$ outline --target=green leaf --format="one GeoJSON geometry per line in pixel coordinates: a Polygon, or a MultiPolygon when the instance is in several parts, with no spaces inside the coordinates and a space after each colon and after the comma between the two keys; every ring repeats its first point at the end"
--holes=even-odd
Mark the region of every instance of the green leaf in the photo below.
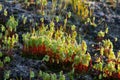
{"type": "Polygon", "coordinates": [[[72,17],[71,16],[71,12],[68,12],[68,18],[72,17]]]}
{"type": "Polygon", "coordinates": [[[38,23],[36,21],[35,26],[38,26],[38,23]]]}
{"type": "Polygon", "coordinates": [[[68,75],[70,79],[70,80],[74,80],[74,67],[68,74],[68,75]]]}
{"type": "Polygon", "coordinates": [[[41,3],[40,2],[39,0],[36,0],[36,3],[37,5],[41,3]]]}
{"type": "Polygon", "coordinates": [[[4,56],[3,55],[1,51],[0,53],[0,57],[4,56]]]}
{"type": "Polygon", "coordinates": [[[43,22],[44,22],[44,18],[41,18],[40,21],[43,22]]]}
{"type": "Polygon", "coordinates": [[[46,56],[41,60],[44,61],[48,62],[49,60],[49,56],[48,55],[44,55],[46,56]]]}
{"type": "Polygon", "coordinates": [[[85,59],[89,61],[90,59],[91,61],[91,57],[89,53],[87,53],[85,57],[87,58],[85,59]]]}
{"type": "Polygon", "coordinates": [[[25,24],[27,20],[27,17],[24,17],[23,20],[23,24],[25,24]]]}
{"type": "Polygon", "coordinates": [[[24,3],[28,3],[28,0],[25,0],[24,3]]]}
{"type": "Polygon", "coordinates": [[[2,61],[0,59],[0,68],[3,68],[4,65],[2,61]]]}
{"type": "Polygon", "coordinates": [[[63,71],[61,71],[60,74],[59,80],[65,80],[65,76],[63,75],[63,71]]]}
{"type": "Polygon", "coordinates": [[[53,21],[50,23],[50,29],[52,29],[55,25],[53,21]]]}
{"type": "Polygon", "coordinates": [[[57,15],[55,19],[56,19],[56,22],[59,22],[59,17],[57,15]]]}
{"type": "Polygon", "coordinates": [[[43,0],[42,2],[45,7],[47,4],[47,0],[43,0]]]}
{"type": "Polygon", "coordinates": [[[43,73],[43,80],[50,80],[50,75],[47,73],[43,73]]]}
{"type": "Polygon", "coordinates": [[[74,59],[75,64],[78,64],[80,62],[81,58],[80,56],[76,55],[74,59]]]}
{"type": "Polygon", "coordinates": [[[44,45],[45,44],[48,48],[50,44],[50,39],[47,37],[45,37],[44,45]]]}
{"type": "Polygon", "coordinates": [[[64,19],[64,24],[68,23],[67,22],[67,19],[64,19]]]}
{"type": "Polygon", "coordinates": [[[33,46],[33,42],[34,43],[32,38],[30,38],[29,43],[30,46],[33,46]]]}
{"type": "Polygon", "coordinates": [[[103,77],[107,77],[107,74],[103,73],[103,77]]]}
{"type": "Polygon", "coordinates": [[[35,76],[34,72],[30,70],[30,78],[34,78],[35,76]]]}
{"type": "Polygon", "coordinates": [[[7,10],[5,8],[4,10],[4,16],[7,16],[8,14],[7,10]]]}
{"type": "Polygon", "coordinates": [[[4,59],[4,63],[8,63],[7,62],[9,63],[11,59],[9,58],[11,57],[6,56],[4,59]]]}
{"type": "Polygon", "coordinates": [[[2,9],[2,4],[0,4],[0,12],[2,9]]]}
{"type": "Polygon", "coordinates": [[[89,64],[89,61],[87,60],[82,60],[82,64],[86,66],[90,65],[89,64]]]}
{"type": "Polygon", "coordinates": [[[0,35],[0,40],[2,38],[3,34],[1,32],[0,35]]]}
{"type": "Polygon", "coordinates": [[[98,32],[98,37],[104,37],[105,36],[105,32],[101,31],[98,32]]]}
{"type": "Polygon", "coordinates": [[[39,74],[38,76],[41,77],[43,76],[43,73],[40,69],[39,74]]]}
{"type": "Polygon", "coordinates": [[[4,74],[4,79],[6,79],[4,80],[9,79],[10,75],[10,71],[11,73],[10,69],[9,71],[5,71],[4,74]]]}
{"type": "Polygon", "coordinates": [[[68,56],[71,56],[72,55],[74,51],[73,52],[72,48],[69,48],[68,56]]]}
{"type": "Polygon", "coordinates": [[[71,27],[71,30],[75,30],[76,28],[75,24],[74,26],[73,24],[71,27]]]}
{"type": "Polygon", "coordinates": [[[12,32],[12,30],[16,31],[16,27],[18,26],[18,20],[15,20],[14,16],[10,16],[10,19],[7,21],[6,26],[10,28],[8,29],[11,29],[12,32]]]}
{"type": "Polygon", "coordinates": [[[8,47],[10,48],[11,44],[11,37],[8,37],[7,42],[8,47]]]}
{"type": "Polygon", "coordinates": [[[57,80],[57,75],[54,73],[55,74],[51,74],[51,80],[57,80]]]}
{"type": "Polygon", "coordinates": [[[101,73],[99,76],[99,79],[102,80],[103,77],[101,73]]]}
{"type": "Polygon", "coordinates": [[[42,45],[44,41],[44,37],[42,36],[38,38],[38,41],[39,45],[42,45]]]}
{"type": "Polygon", "coordinates": [[[4,32],[5,30],[5,26],[3,24],[1,27],[1,31],[4,32]]]}

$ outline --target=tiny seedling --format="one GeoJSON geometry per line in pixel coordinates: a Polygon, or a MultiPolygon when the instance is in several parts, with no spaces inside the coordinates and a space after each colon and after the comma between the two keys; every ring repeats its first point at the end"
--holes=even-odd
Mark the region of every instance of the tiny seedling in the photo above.
{"type": "Polygon", "coordinates": [[[11,61],[10,57],[6,56],[4,59],[4,63],[9,63],[11,61]]]}

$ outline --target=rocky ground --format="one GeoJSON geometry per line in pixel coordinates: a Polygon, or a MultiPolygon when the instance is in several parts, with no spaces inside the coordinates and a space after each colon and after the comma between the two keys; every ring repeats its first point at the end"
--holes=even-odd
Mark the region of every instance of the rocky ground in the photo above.
{"type": "MultiPolygon", "coordinates": [[[[96,43],[96,36],[98,31],[103,30],[104,30],[105,25],[106,23],[109,29],[109,34],[104,38],[109,39],[114,43],[114,51],[116,51],[120,50],[120,16],[120,8],[116,11],[111,8],[106,4],[99,2],[97,2],[91,6],[95,8],[94,14],[93,14],[96,18],[96,22],[98,26],[95,28],[91,27],[93,26],[86,27],[81,23],[78,21],[77,20],[72,22],[72,20],[71,19],[71,23],[77,25],[75,26],[79,26],[83,25],[79,30],[78,32],[82,33],[84,39],[87,43],[88,47],[88,52],[91,52],[89,53],[94,54],[95,50],[93,46],[92,48],[92,44],[97,45],[99,45],[97,41],[96,43]],[[117,42],[114,41],[117,36],[118,40],[117,42]],[[86,32],[85,34],[86,30],[90,30],[87,33],[86,32]]],[[[37,60],[26,58],[20,55],[22,54],[21,50],[16,50],[13,55],[13,59],[10,63],[9,66],[6,67],[6,70],[11,70],[11,77],[16,78],[16,76],[18,77],[23,76],[21,77],[28,78],[29,76],[29,72],[31,68],[37,75],[39,69],[40,70],[49,71],[49,67],[47,67],[45,63],[39,60],[37,60]]],[[[20,3],[12,4],[14,3],[10,2],[5,3],[0,1],[4,6],[3,8],[7,9],[8,11],[8,15],[9,15],[13,14],[19,21],[19,25],[17,29],[17,33],[21,36],[19,38],[21,43],[19,44],[19,48],[23,47],[22,46],[21,44],[22,42],[21,35],[27,31],[29,31],[29,28],[30,26],[35,27],[35,23],[40,21],[40,18],[43,16],[34,13],[34,12],[24,9],[20,3]],[[29,17],[27,19],[26,25],[20,23],[22,23],[22,16],[24,13],[25,17],[29,17]],[[30,23],[29,19],[33,21],[30,23]]],[[[87,74],[80,76],[77,80],[93,80],[93,77],[91,75],[87,74]]],[[[4,17],[3,15],[3,11],[0,11],[0,23],[4,23],[3,24],[7,21],[8,17],[4,17]]],[[[46,23],[46,24],[50,22],[50,17],[46,15],[45,19],[46,23]]],[[[51,5],[50,1],[49,4],[50,5],[51,5]]],[[[75,19],[78,17],[74,17],[75,19]]],[[[69,78],[67,79],[69,80],[69,78]]]]}

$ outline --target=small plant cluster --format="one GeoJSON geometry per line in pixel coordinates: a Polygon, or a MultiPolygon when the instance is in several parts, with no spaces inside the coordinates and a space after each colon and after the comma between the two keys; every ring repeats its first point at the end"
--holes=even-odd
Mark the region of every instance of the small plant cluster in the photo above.
{"type": "Polygon", "coordinates": [[[14,46],[18,41],[18,35],[14,32],[16,32],[16,28],[18,25],[18,21],[15,20],[14,16],[10,16],[10,19],[7,21],[6,26],[5,26],[1,24],[0,31],[0,44],[3,48],[4,49],[10,50],[14,48],[14,46]]]}
{"type": "Polygon", "coordinates": [[[66,5],[67,3],[67,7],[69,3],[70,4],[72,8],[72,14],[73,12],[78,16],[76,17],[80,17],[80,21],[82,21],[82,23],[88,24],[94,27],[96,27],[97,26],[95,22],[95,17],[92,15],[94,11],[94,9],[90,7],[91,5],[92,4],[88,2],[90,1],[84,0],[66,0],[65,3],[66,5]]]}
{"type": "Polygon", "coordinates": [[[5,68],[8,64],[9,62],[10,64],[11,58],[10,57],[5,55],[0,51],[0,79],[4,79],[2,78],[6,79],[4,80],[9,79],[9,74],[6,74],[10,71],[6,71],[5,73],[5,68]]]}
{"type": "Polygon", "coordinates": [[[79,18],[80,16],[81,19],[80,20],[84,22],[86,24],[88,24],[94,27],[96,27],[97,26],[95,22],[95,17],[92,15],[94,11],[94,9],[90,7],[91,5],[92,4],[88,2],[90,1],[84,0],[70,0],[69,3],[71,4],[73,12],[77,14],[79,18]]]}
{"type": "Polygon", "coordinates": [[[73,33],[69,34],[65,32],[64,31],[62,27],[61,27],[55,31],[54,25],[55,26],[53,21],[52,21],[49,26],[43,27],[45,26],[41,26],[39,30],[37,31],[36,32],[34,28],[32,32],[33,33],[29,33],[23,34],[23,38],[24,44],[23,50],[25,54],[40,55],[38,56],[44,55],[45,57],[44,59],[52,63],[57,63],[57,64],[61,63],[65,63],[69,62],[73,63],[70,65],[74,66],[76,72],[85,73],[87,73],[91,69],[96,72],[99,77],[99,79],[106,78],[111,78],[120,79],[120,50],[115,56],[113,49],[113,45],[111,41],[109,40],[103,40],[103,44],[100,49],[100,54],[96,60],[95,63],[91,63],[93,62],[90,55],[87,51],[87,46],[85,41],[82,41],[81,44],[78,44],[76,40],[77,33],[75,30],[75,25],[72,25],[71,28],[72,32],[73,33]],[[46,55],[48,56],[45,56],[46,55]]]}
{"type": "MultiPolygon", "coordinates": [[[[52,4],[51,7],[52,8],[50,12],[48,13],[52,13],[52,15],[55,13],[57,13],[56,10],[58,7],[59,11],[58,10],[59,14],[64,10],[66,9],[67,11],[68,6],[71,5],[73,12],[77,14],[77,15],[81,17],[81,19],[85,20],[86,19],[89,17],[91,17],[94,10],[90,8],[90,11],[89,9],[90,5],[89,7],[90,3],[87,3],[87,0],[58,0],[60,1],[55,0],[51,0],[52,4]]],[[[41,15],[45,15],[46,10],[45,9],[47,8],[48,0],[34,0],[36,1],[32,0],[24,0],[24,1],[26,8],[30,6],[30,4],[35,4],[35,8],[39,10],[38,13],[43,14],[41,15]]]]}
{"type": "MultiPolygon", "coordinates": [[[[47,4],[47,0],[24,0],[23,2],[26,9],[30,7],[31,7],[31,4],[33,7],[33,4],[35,8],[38,9],[39,9],[39,13],[43,15],[44,15],[44,10],[47,4]]],[[[21,2],[22,2],[22,1],[21,0],[21,2]]]]}
{"type": "Polygon", "coordinates": [[[58,74],[60,75],[56,75],[55,73],[51,74],[45,72],[39,71],[39,75],[38,76],[44,80],[66,80],[66,78],[62,71],[58,74]]]}
{"type": "Polygon", "coordinates": [[[0,12],[3,11],[4,13],[3,12],[4,16],[8,16],[8,14],[7,10],[3,8],[3,4],[0,3],[0,12]]]}
{"type": "Polygon", "coordinates": [[[18,20],[16,20],[14,16],[10,16],[9,20],[7,21],[6,26],[7,27],[9,31],[14,32],[12,31],[16,31],[16,27],[18,26],[18,20]]]}
{"type": "Polygon", "coordinates": [[[116,79],[120,79],[120,51],[117,52],[117,54],[116,56],[113,50],[113,45],[111,41],[109,40],[103,40],[103,46],[101,46],[100,51],[100,55],[96,60],[97,63],[93,65],[93,69],[97,70],[99,73],[98,74],[100,79],[102,79],[104,76],[104,78],[108,78],[109,80],[109,78],[116,79]]]}
{"type": "Polygon", "coordinates": [[[4,68],[4,64],[11,62],[10,61],[10,57],[6,56],[0,51],[0,68],[4,68]]]}
{"type": "MultiPolygon", "coordinates": [[[[39,73],[36,73],[32,70],[30,69],[29,73],[29,77],[25,79],[34,80],[32,79],[46,80],[66,80],[66,76],[64,75],[63,71],[60,71],[57,75],[56,73],[52,73],[44,72],[40,70],[40,71],[37,72],[39,73]]],[[[9,69],[7,72],[7,69],[4,73],[4,80],[6,80],[10,79],[10,80],[14,79],[23,80],[24,79],[21,75],[18,79],[18,77],[14,78],[10,77],[11,72],[9,69]]],[[[68,74],[71,75],[71,73],[68,74]]]]}
{"type": "Polygon", "coordinates": [[[77,34],[76,30],[76,26],[74,25],[71,26],[72,33],[70,34],[66,33],[63,29],[62,27],[61,27],[55,31],[55,25],[53,21],[52,21],[49,26],[50,27],[46,26],[41,26],[39,30],[35,31],[35,29],[33,29],[32,33],[27,33],[22,35],[23,37],[24,44],[23,49],[24,54],[37,55],[39,56],[44,55],[42,56],[48,55],[47,59],[48,58],[49,58],[48,60],[53,63],[55,62],[56,63],[62,63],[66,62],[65,63],[69,62],[74,63],[74,64],[77,70],[78,64],[79,66],[84,65],[83,68],[80,69],[83,69],[85,65],[85,68],[86,66],[87,68],[91,59],[91,57],[89,53],[86,53],[87,49],[87,46],[85,41],[81,41],[83,42],[80,44],[77,43],[76,38],[77,34]]]}
{"type": "Polygon", "coordinates": [[[99,42],[103,40],[104,40],[104,38],[108,33],[109,30],[108,27],[105,29],[105,31],[100,30],[97,35],[97,39],[99,42]]]}
{"type": "MultiPolygon", "coordinates": [[[[35,79],[44,80],[66,80],[67,79],[67,75],[66,77],[63,71],[61,71],[58,73],[42,72],[44,71],[39,70],[37,73],[37,74],[31,69],[30,68],[29,75],[29,80],[35,79]]],[[[73,70],[68,73],[67,73],[69,77],[68,79],[73,80],[74,68],[73,70]]],[[[22,76],[21,79],[22,80],[22,76]]]]}
{"type": "Polygon", "coordinates": [[[76,14],[77,12],[77,15],[81,16],[82,19],[88,18],[90,13],[91,15],[92,13],[93,12],[89,11],[89,7],[88,9],[89,5],[86,5],[87,1],[88,0],[71,0],[71,4],[73,8],[73,10],[76,14]]]}

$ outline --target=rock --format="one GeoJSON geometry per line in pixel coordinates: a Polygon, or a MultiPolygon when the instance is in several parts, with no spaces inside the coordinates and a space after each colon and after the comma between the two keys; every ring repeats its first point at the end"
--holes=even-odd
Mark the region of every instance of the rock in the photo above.
{"type": "Polygon", "coordinates": [[[108,23],[114,23],[115,22],[113,18],[111,16],[107,15],[105,15],[105,19],[106,17],[105,21],[108,23]]]}
{"type": "Polygon", "coordinates": [[[113,17],[115,21],[116,24],[120,24],[120,16],[115,16],[117,17],[113,17]]]}
{"type": "Polygon", "coordinates": [[[105,16],[105,14],[101,11],[102,12],[98,12],[97,15],[101,17],[105,16]]]}
{"type": "Polygon", "coordinates": [[[22,4],[21,6],[21,4],[16,4],[15,7],[21,9],[22,4]]]}
{"type": "Polygon", "coordinates": [[[25,78],[29,76],[29,68],[26,66],[18,64],[19,65],[15,65],[17,66],[13,69],[12,76],[14,77],[18,76],[19,78],[21,76],[25,78]]]}
{"type": "Polygon", "coordinates": [[[80,76],[77,80],[93,80],[93,78],[89,75],[84,75],[80,76]]]}

